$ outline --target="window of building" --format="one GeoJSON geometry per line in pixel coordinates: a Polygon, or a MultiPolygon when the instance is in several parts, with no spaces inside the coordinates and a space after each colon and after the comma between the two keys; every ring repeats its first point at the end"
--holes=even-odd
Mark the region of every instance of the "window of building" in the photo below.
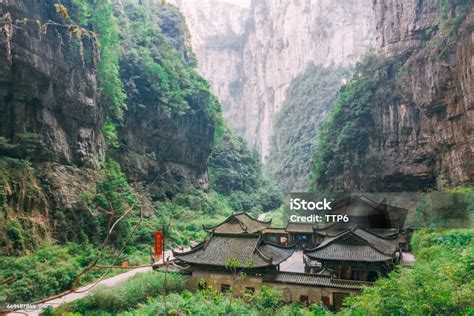
{"type": "Polygon", "coordinates": [[[363,270],[354,270],[354,268],[351,272],[351,278],[352,280],[367,281],[367,271],[363,270]]]}
{"type": "Polygon", "coordinates": [[[306,295],[300,295],[300,299],[299,300],[301,304],[303,304],[308,305],[309,303],[309,297],[306,295]]]}
{"type": "Polygon", "coordinates": [[[350,279],[351,277],[350,267],[341,267],[339,271],[338,278],[341,279],[350,279]]]}
{"type": "Polygon", "coordinates": [[[230,285],[226,284],[221,284],[221,292],[224,293],[228,292],[230,289],[230,285]]]}
{"type": "Polygon", "coordinates": [[[378,273],[375,271],[369,271],[368,274],[368,281],[370,282],[374,282],[376,281],[378,277],[378,273]]]}
{"type": "Polygon", "coordinates": [[[275,243],[278,243],[278,239],[277,236],[273,235],[269,235],[268,238],[269,242],[277,244],[275,243]]]}
{"type": "Polygon", "coordinates": [[[296,240],[299,241],[307,241],[309,239],[308,236],[308,235],[307,235],[300,234],[296,235],[296,240]]]}
{"type": "Polygon", "coordinates": [[[280,245],[286,246],[288,242],[288,238],[285,236],[281,236],[280,239],[280,245]]]}
{"type": "Polygon", "coordinates": [[[246,293],[253,294],[255,293],[255,288],[251,287],[246,287],[245,290],[246,293]]]}
{"type": "Polygon", "coordinates": [[[327,307],[330,307],[330,298],[327,296],[322,296],[322,300],[323,304],[327,307]]]}

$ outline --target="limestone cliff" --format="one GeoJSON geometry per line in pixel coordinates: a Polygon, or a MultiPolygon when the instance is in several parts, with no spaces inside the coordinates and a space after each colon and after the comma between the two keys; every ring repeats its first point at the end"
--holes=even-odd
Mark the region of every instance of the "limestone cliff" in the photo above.
{"type": "Polygon", "coordinates": [[[256,147],[265,161],[268,154],[274,115],[279,111],[284,100],[286,90],[294,78],[305,71],[310,63],[319,66],[345,66],[352,65],[374,45],[374,15],[372,9],[372,1],[367,0],[347,1],[330,1],[322,0],[302,1],[298,0],[284,1],[253,1],[249,7],[232,5],[224,2],[206,4],[202,2],[182,1],[177,2],[187,18],[193,39],[193,45],[198,57],[201,72],[211,83],[215,92],[223,103],[225,116],[230,125],[238,131],[251,145],[256,147]]]}
{"type": "MultiPolygon", "coordinates": [[[[53,161],[57,163],[92,167],[96,163],[94,159],[105,151],[101,130],[103,111],[98,104],[97,80],[94,65],[90,57],[94,53],[92,39],[82,38],[81,41],[86,49],[84,53],[88,58],[82,63],[79,49],[73,50],[73,47],[78,47],[77,41],[69,41],[67,28],[51,25],[43,35],[34,21],[52,21],[59,24],[64,24],[60,17],[54,10],[50,1],[39,1],[30,6],[21,1],[13,1],[5,0],[0,7],[2,14],[10,13],[12,21],[25,18],[31,19],[26,24],[14,23],[10,26],[11,30],[10,38],[3,33],[1,44],[0,101],[0,114],[1,118],[0,135],[21,145],[25,135],[39,143],[32,158],[36,161],[53,161]]],[[[17,156],[26,156],[25,146],[19,146],[17,156]]],[[[8,22],[4,22],[3,28],[7,28],[8,22]]]]}
{"type": "Polygon", "coordinates": [[[378,130],[389,140],[384,146],[381,142],[373,147],[374,152],[383,148],[383,159],[390,163],[386,174],[393,176],[422,177],[432,175],[438,186],[453,186],[474,183],[474,143],[473,139],[474,115],[474,4],[469,1],[429,1],[413,0],[411,1],[396,1],[376,1],[374,7],[377,17],[377,38],[381,51],[388,55],[392,55],[404,50],[412,54],[405,64],[410,71],[408,87],[405,93],[411,97],[411,101],[392,104],[387,104],[384,108],[375,110],[378,130]]]}
{"type": "Polygon", "coordinates": [[[316,166],[317,182],[320,188],[378,190],[421,190],[474,184],[473,150],[474,94],[473,71],[474,8],[471,1],[420,1],[377,0],[373,3],[377,21],[377,38],[379,49],[379,61],[367,63],[359,68],[359,72],[348,87],[342,92],[345,96],[340,102],[341,107],[328,130],[318,155],[316,166]],[[373,88],[364,90],[363,98],[356,93],[365,86],[373,88]],[[357,104],[364,100],[366,107],[357,109],[357,104]]]}
{"type": "MultiPolygon", "coordinates": [[[[0,46],[0,135],[2,142],[0,153],[2,162],[1,203],[0,252],[20,251],[33,247],[43,238],[52,237],[55,226],[69,220],[81,222],[86,214],[86,207],[80,198],[82,192],[94,181],[100,157],[105,153],[105,145],[101,130],[105,113],[98,102],[97,79],[91,55],[95,53],[92,39],[82,38],[84,62],[81,57],[78,40],[69,38],[67,28],[50,25],[43,34],[35,21],[51,21],[63,25],[61,17],[55,12],[52,2],[47,0],[33,2],[4,0],[0,2],[0,15],[4,16],[0,46]],[[29,18],[27,23],[18,23],[17,19],[29,18]],[[27,229],[30,233],[21,237],[22,229],[27,229]]],[[[60,232],[53,236],[63,240],[66,235],[60,232]]],[[[75,235],[73,229],[68,237],[75,235]]]]}
{"type": "MultiPolygon", "coordinates": [[[[120,162],[130,182],[146,183],[165,173],[172,176],[174,190],[179,190],[180,185],[192,185],[204,189],[208,188],[207,160],[213,145],[215,118],[220,106],[209,92],[206,83],[193,69],[193,55],[187,47],[188,36],[182,16],[173,8],[156,4],[154,8],[147,11],[150,16],[136,14],[142,18],[140,26],[152,26],[157,28],[156,32],[147,33],[148,38],[139,33],[144,29],[121,30],[138,32],[142,38],[122,33],[123,46],[130,48],[120,58],[120,68],[128,106],[122,121],[116,121],[116,144],[110,148],[104,141],[104,126],[108,112],[102,98],[104,91],[100,90],[98,47],[93,33],[88,32],[97,30],[92,22],[75,31],[70,25],[81,19],[72,1],[60,1],[67,12],[55,8],[56,1],[0,0],[0,253],[21,253],[34,248],[41,240],[52,239],[60,241],[89,241],[97,225],[97,221],[90,213],[85,196],[95,194],[97,181],[103,176],[103,162],[106,155],[120,162]],[[143,45],[149,50],[160,55],[154,59],[145,55],[143,45]]],[[[166,179],[160,179],[159,184],[166,185],[166,179]]],[[[133,1],[121,1],[121,6],[133,1]]]]}
{"type": "Polygon", "coordinates": [[[163,7],[159,4],[136,5],[128,1],[124,4],[121,20],[123,38],[123,53],[120,62],[122,80],[125,84],[128,109],[124,122],[119,129],[119,136],[121,144],[119,158],[130,180],[135,182],[152,181],[159,178],[159,183],[173,182],[177,179],[184,180],[199,188],[208,190],[207,160],[212,148],[214,135],[215,119],[212,107],[221,107],[207,89],[207,83],[194,72],[195,57],[188,46],[189,34],[181,13],[174,8],[167,6],[163,7]],[[160,69],[157,76],[154,68],[160,69]],[[122,28],[129,24],[129,29],[122,28]]]}
{"type": "MultiPolygon", "coordinates": [[[[230,0],[212,1],[178,0],[169,1],[179,7],[185,17],[191,33],[191,43],[198,61],[198,70],[210,83],[213,93],[218,96],[222,104],[226,118],[235,118],[239,111],[238,105],[242,97],[242,86],[244,81],[243,62],[243,46],[245,41],[246,25],[250,15],[250,1],[239,2],[230,0]]],[[[232,122],[228,120],[231,125],[242,135],[245,129],[245,122],[232,122]]]]}

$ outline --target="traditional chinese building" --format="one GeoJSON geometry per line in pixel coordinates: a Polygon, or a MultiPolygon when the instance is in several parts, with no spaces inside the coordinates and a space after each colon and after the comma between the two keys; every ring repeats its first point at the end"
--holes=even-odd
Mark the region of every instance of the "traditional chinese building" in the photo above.
{"type": "MultiPolygon", "coordinates": [[[[387,224],[392,216],[378,210],[388,210],[386,206],[362,200],[358,202],[358,214],[371,214],[375,216],[368,220],[382,223],[384,227],[368,229],[357,226],[349,228],[337,225],[318,227],[309,224],[291,223],[283,228],[271,227],[271,221],[260,221],[245,213],[234,214],[218,225],[204,228],[209,234],[208,238],[187,252],[174,252],[175,263],[181,272],[191,275],[190,287],[195,288],[202,286],[211,286],[223,292],[233,288],[238,293],[259,291],[263,284],[281,291],[286,302],[323,303],[331,309],[339,309],[344,298],[353,293],[358,294],[364,286],[369,286],[379,277],[387,274],[401,258],[399,226],[394,228],[387,224]],[[295,266],[302,267],[298,272],[286,270],[282,267],[295,266]],[[240,272],[246,273],[243,278],[240,272]]],[[[350,211],[347,203],[341,203],[336,210],[350,211]]],[[[393,215],[400,220],[400,216],[393,215]]]]}
{"type": "Polygon", "coordinates": [[[264,242],[260,234],[225,234],[213,233],[209,238],[189,251],[185,252],[175,252],[174,255],[177,261],[181,264],[192,266],[192,270],[197,270],[223,272],[229,272],[230,261],[232,261],[235,269],[244,270],[248,274],[256,274],[260,275],[272,271],[278,271],[280,263],[289,258],[293,253],[294,249],[290,247],[284,247],[268,244],[264,242]]]}
{"type": "Polygon", "coordinates": [[[210,233],[210,237],[187,252],[174,252],[175,262],[183,271],[192,275],[191,283],[194,288],[200,285],[212,286],[224,292],[228,290],[231,286],[239,291],[254,291],[260,289],[264,275],[278,272],[280,264],[293,254],[295,248],[269,244],[263,238],[262,231],[269,227],[270,222],[261,222],[245,213],[238,213],[231,216],[220,224],[213,227],[208,227],[204,229],[210,233]],[[237,278],[240,272],[245,272],[246,277],[242,279],[237,278]]]}
{"type": "Polygon", "coordinates": [[[318,246],[312,249],[308,249],[304,251],[305,255],[309,259],[320,263],[322,270],[329,271],[331,276],[338,279],[355,280],[373,282],[380,276],[385,275],[393,269],[393,266],[399,262],[401,256],[401,252],[395,237],[383,237],[361,228],[355,227],[344,231],[333,237],[328,238],[318,246]]]}

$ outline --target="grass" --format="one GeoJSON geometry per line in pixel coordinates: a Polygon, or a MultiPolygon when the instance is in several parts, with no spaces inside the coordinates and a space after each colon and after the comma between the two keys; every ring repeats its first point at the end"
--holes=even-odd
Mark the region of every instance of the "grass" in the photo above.
{"type": "Polygon", "coordinates": [[[95,289],[85,298],[63,306],[52,313],[54,315],[63,315],[69,312],[73,312],[83,314],[99,314],[102,312],[115,314],[119,312],[134,309],[141,303],[146,302],[149,298],[158,296],[164,294],[165,288],[168,293],[182,292],[185,288],[186,278],[178,274],[172,273],[168,273],[165,284],[165,273],[152,271],[153,272],[141,273],[137,274],[128,280],[113,287],[102,286],[95,289]]]}

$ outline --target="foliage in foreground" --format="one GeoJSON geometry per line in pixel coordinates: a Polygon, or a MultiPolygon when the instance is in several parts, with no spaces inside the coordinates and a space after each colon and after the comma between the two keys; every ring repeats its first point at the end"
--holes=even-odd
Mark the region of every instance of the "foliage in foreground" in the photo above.
{"type": "MultiPolygon", "coordinates": [[[[374,286],[366,288],[360,296],[352,296],[346,299],[345,308],[336,314],[338,315],[471,315],[474,311],[473,301],[474,293],[474,230],[458,230],[434,231],[424,230],[416,233],[413,238],[412,243],[417,260],[413,268],[400,267],[386,278],[379,279],[374,286]]],[[[168,313],[172,314],[199,315],[334,315],[317,304],[307,307],[296,304],[285,305],[281,300],[280,293],[264,287],[256,295],[247,294],[240,298],[234,297],[231,293],[223,294],[211,288],[192,293],[188,291],[179,292],[180,286],[175,287],[176,291],[164,297],[152,283],[159,282],[160,277],[156,277],[157,281],[148,281],[138,277],[111,289],[99,290],[91,297],[76,303],[67,310],[90,315],[110,315],[121,311],[120,315],[155,315],[168,313]],[[136,289],[137,282],[144,284],[143,289],[136,289]],[[157,291],[147,291],[148,287],[157,291]]],[[[64,311],[63,307],[54,313],[58,315],[58,311],[64,311]]],[[[170,278],[181,278],[177,274],[170,278]]],[[[177,279],[175,284],[182,284],[177,279]]]]}
{"type": "Polygon", "coordinates": [[[474,308],[474,230],[457,230],[435,231],[422,230],[416,233],[413,238],[412,245],[416,258],[416,262],[412,269],[406,268],[400,268],[390,274],[388,278],[383,278],[377,281],[374,287],[366,288],[360,296],[346,299],[347,308],[342,311],[343,315],[432,315],[473,315],[474,308]]]}
{"type": "MultiPolygon", "coordinates": [[[[15,277],[16,281],[11,284],[0,285],[0,302],[17,303],[31,302],[37,299],[47,297],[69,289],[79,271],[90,263],[97,255],[98,251],[93,246],[84,244],[80,245],[72,243],[67,243],[60,246],[59,245],[49,246],[44,245],[33,254],[20,257],[6,256],[0,256],[0,280],[5,280],[11,277],[15,277]]],[[[102,271],[95,270],[83,277],[80,284],[88,283],[96,277],[100,275],[102,271]]]]}
{"type": "Polygon", "coordinates": [[[302,306],[298,304],[292,304],[286,305],[282,302],[280,293],[263,286],[261,290],[257,295],[250,294],[246,294],[241,298],[233,297],[231,293],[227,294],[222,294],[211,288],[193,293],[185,291],[180,294],[176,293],[167,297],[165,307],[163,297],[158,297],[150,300],[139,308],[121,315],[160,315],[164,314],[179,315],[266,315],[326,315],[326,310],[318,305],[314,305],[308,308],[302,306]]]}
{"type": "MultiPolygon", "coordinates": [[[[329,313],[320,305],[313,305],[307,308],[297,304],[285,305],[281,300],[281,294],[264,286],[257,295],[247,294],[240,298],[233,297],[232,293],[223,294],[211,287],[193,293],[186,290],[179,293],[168,287],[169,293],[166,297],[162,296],[150,297],[149,292],[135,290],[135,284],[139,279],[128,281],[115,291],[111,289],[98,289],[91,299],[87,298],[54,311],[52,315],[61,315],[68,311],[83,315],[113,315],[117,314],[125,316],[140,315],[267,315],[271,314],[280,315],[325,315],[329,313]],[[136,310],[129,307],[137,306],[137,302],[142,302],[136,310]],[[130,305],[122,304],[128,300],[132,300],[130,305]]],[[[168,274],[174,279],[179,283],[180,275],[168,274]]],[[[155,281],[161,277],[154,276],[150,283],[163,284],[155,281]]],[[[50,313],[42,313],[46,315],[50,313]]]]}
{"type": "Polygon", "coordinates": [[[140,273],[134,276],[125,282],[113,287],[99,287],[93,290],[92,293],[85,298],[57,310],[54,314],[60,315],[66,311],[73,310],[82,314],[92,314],[100,312],[109,312],[113,314],[118,312],[132,309],[138,306],[138,304],[145,301],[151,297],[156,297],[164,293],[164,288],[169,293],[180,292],[184,290],[185,282],[185,278],[178,274],[168,273],[165,280],[165,273],[157,272],[149,272],[145,273],[140,273]]]}

